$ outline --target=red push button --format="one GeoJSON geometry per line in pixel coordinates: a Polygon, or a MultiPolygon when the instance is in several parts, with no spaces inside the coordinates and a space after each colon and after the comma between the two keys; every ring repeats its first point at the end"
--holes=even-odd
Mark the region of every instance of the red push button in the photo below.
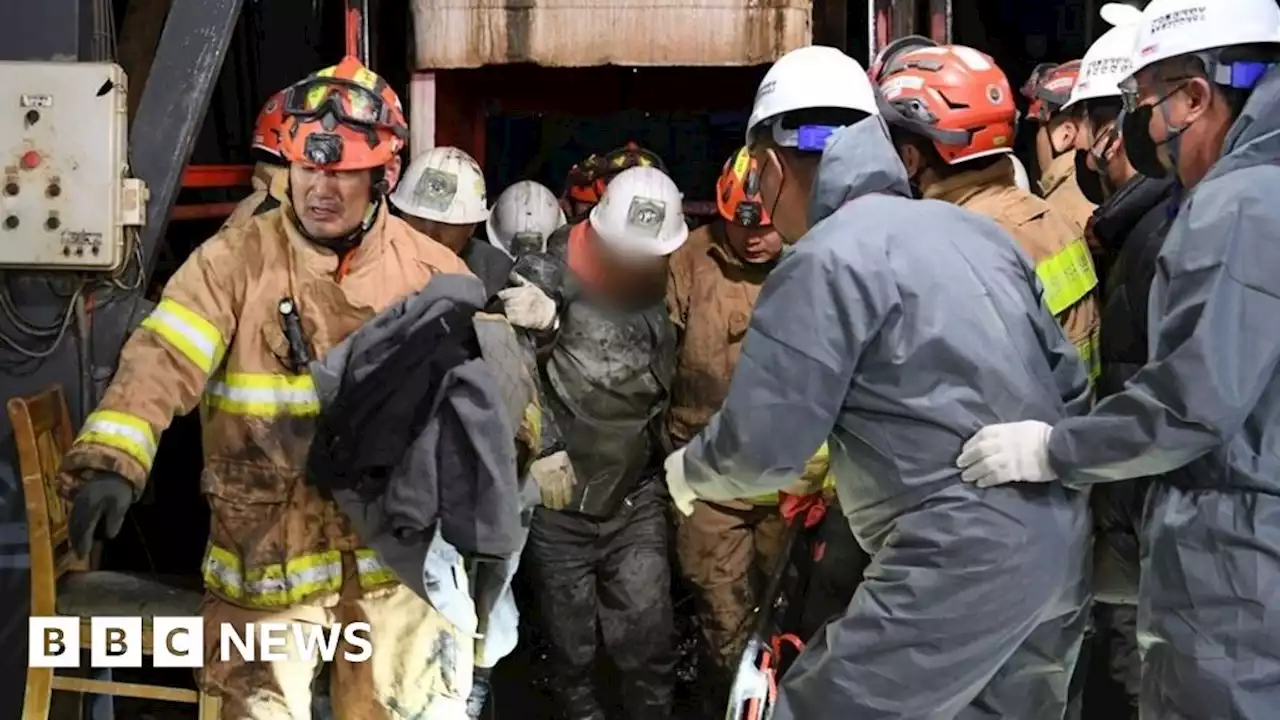
{"type": "Polygon", "coordinates": [[[21,163],[24,169],[33,170],[37,168],[41,161],[41,155],[36,151],[32,150],[25,152],[21,158],[21,163]]]}

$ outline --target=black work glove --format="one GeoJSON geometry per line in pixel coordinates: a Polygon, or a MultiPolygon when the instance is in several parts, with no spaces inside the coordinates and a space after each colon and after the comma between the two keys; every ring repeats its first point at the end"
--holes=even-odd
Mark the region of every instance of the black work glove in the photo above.
{"type": "Polygon", "coordinates": [[[92,548],[95,532],[99,525],[103,524],[103,534],[108,538],[113,538],[120,532],[127,510],[135,498],[133,485],[117,474],[107,471],[88,471],[83,483],[72,499],[72,509],[69,521],[69,538],[72,548],[79,557],[87,558],[92,548]]]}
{"type": "Polygon", "coordinates": [[[473,686],[467,701],[467,716],[473,720],[478,720],[482,715],[491,691],[491,685],[490,680],[493,669],[476,667],[473,676],[473,686]]]}

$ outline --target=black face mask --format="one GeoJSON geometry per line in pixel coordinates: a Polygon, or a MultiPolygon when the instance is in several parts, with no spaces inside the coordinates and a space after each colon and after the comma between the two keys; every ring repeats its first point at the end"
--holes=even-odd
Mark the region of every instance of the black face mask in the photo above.
{"type": "Polygon", "coordinates": [[[917,181],[919,174],[915,176],[908,176],[909,191],[912,199],[923,199],[924,195],[922,190],[917,181]]]}
{"type": "Polygon", "coordinates": [[[1169,129],[1168,138],[1159,144],[1151,137],[1149,129],[1154,110],[1183,88],[1182,84],[1150,104],[1139,106],[1132,111],[1123,113],[1122,128],[1124,147],[1128,160],[1137,172],[1144,176],[1154,179],[1166,178],[1170,172],[1161,161],[1158,152],[1161,145],[1169,145],[1171,158],[1176,168],[1178,153],[1178,139],[1187,128],[1169,129]]]}
{"type": "Polygon", "coordinates": [[[1075,176],[1076,182],[1083,196],[1091,203],[1095,205],[1101,205],[1106,199],[1108,194],[1106,191],[1103,177],[1101,173],[1089,167],[1087,161],[1089,154],[1088,150],[1081,149],[1076,151],[1075,159],[1075,176]]]}
{"type": "Polygon", "coordinates": [[[1168,175],[1168,170],[1161,161],[1159,155],[1159,145],[1150,136],[1149,127],[1155,104],[1139,107],[1125,114],[1122,125],[1124,147],[1128,161],[1139,174],[1154,179],[1162,179],[1168,175]]]}

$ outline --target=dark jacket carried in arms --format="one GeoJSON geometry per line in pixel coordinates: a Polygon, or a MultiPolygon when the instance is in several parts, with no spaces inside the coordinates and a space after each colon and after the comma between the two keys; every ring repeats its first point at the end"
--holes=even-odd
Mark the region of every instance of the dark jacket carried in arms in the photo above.
{"type": "Polygon", "coordinates": [[[479,238],[472,238],[460,253],[460,257],[472,272],[480,279],[484,286],[486,298],[491,298],[509,285],[509,276],[515,261],[504,252],[487,241],[479,238]]]}
{"type": "Polygon", "coordinates": [[[517,552],[524,542],[518,482],[522,465],[539,445],[540,421],[536,393],[511,328],[502,317],[476,313],[485,301],[483,286],[474,277],[438,276],[426,288],[378,315],[310,367],[321,403],[319,427],[308,461],[308,482],[328,492],[352,520],[363,540],[373,547],[406,585],[423,595],[423,563],[439,524],[439,535],[465,555],[498,558],[517,552]]]}

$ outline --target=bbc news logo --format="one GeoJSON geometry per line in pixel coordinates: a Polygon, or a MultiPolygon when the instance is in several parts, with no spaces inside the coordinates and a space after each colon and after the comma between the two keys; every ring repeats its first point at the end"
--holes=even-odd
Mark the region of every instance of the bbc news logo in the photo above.
{"type": "MultiPolygon", "coordinates": [[[[218,657],[221,662],[285,661],[301,658],[316,658],[330,663],[340,655],[345,662],[366,662],[372,654],[370,623],[359,622],[324,627],[310,623],[263,622],[238,625],[223,623],[219,625],[218,657]]],[[[95,617],[90,619],[90,668],[139,667],[143,666],[144,638],[142,617],[95,617]]],[[[151,624],[152,646],[149,653],[155,667],[202,667],[206,657],[203,619],[199,616],[153,617],[151,624]]],[[[30,617],[29,622],[29,667],[74,668],[81,666],[82,630],[80,618],[71,617],[30,617]]]]}

